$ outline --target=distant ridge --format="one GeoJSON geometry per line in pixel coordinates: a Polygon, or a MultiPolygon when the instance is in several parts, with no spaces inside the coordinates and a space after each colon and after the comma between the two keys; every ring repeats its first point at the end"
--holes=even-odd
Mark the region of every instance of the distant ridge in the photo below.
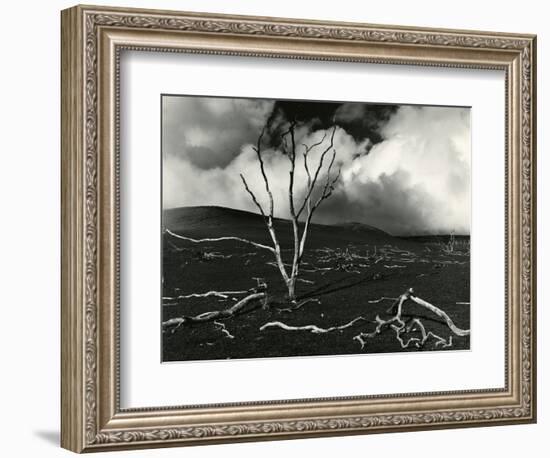
{"type": "Polygon", "coordinates": [[[353,231],[361,231],[366,230],[373,231],[389,235],[388,233],[378,228],[364,223],[356,222],[344,222],[346,223],[341,223],[335,224],[335,226],[348,228],[353,231]]]}
{"type": "Polygon", "coordinates": [[[183,223],[186,229],[193,229],[214,223],[218,223],[222,220],[228,223],[232,222],[235,223],[255,222],[261,215],[247,211],[235,209],[227,207],[215,206],[189,206],[164,210],[164,219],[165,225],[170,228],[175,227],[183,223]]]}
{"type": "MultiPolygon", "coordinates": [[[[235,236],[248,239],[260,243],[272,243],[261,215],[256,213],[231,208],[216,206],[194,206],[168,209],[163,211],[163,226],[178,234],[196,238],[206,238],[230,236],[235,236]]],[[[322,247],[328,244],[345,246],[351,243],[377,245],[402,243],[403,241],[379,229],[362,223],[353,222],[333,225],[312,224],[309,231],[307,242],[307,247],[322,247]]],[[[283,247],[292,247],[292,228],[290,220],[275,218],[274,225],[279,240],[283,247]]]]}

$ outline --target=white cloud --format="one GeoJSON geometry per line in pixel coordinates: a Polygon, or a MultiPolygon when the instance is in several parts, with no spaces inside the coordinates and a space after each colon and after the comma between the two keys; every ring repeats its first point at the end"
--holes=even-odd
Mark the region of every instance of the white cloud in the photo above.
{"type": "Polygon", "coordinates": [[[470,233],[470,122],[468,109],[405,106],[400,108],[382,129],[384,141],[375,145],[368,154],[355,159],[343,170],[341,191],[349,202],[362,211],[358,218],[396,233],[421,231],[470,233]]]}

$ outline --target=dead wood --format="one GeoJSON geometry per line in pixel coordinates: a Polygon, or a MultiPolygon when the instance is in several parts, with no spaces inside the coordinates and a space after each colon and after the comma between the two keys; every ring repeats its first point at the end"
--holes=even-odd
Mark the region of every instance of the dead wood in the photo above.
{"type": "MultiPolygon", "coordinates": [[[[452,346],[452,336],[447,340],[431,331],[427,331],[419,316],[408,320],[408,324],[402,317],[403,306],[406,301],[410,300],[430,311],[443,320],[452,333],[460,337],[470,335],[470,330],[458,328],[446,312],[430,303],[414,295],[412,287],[396,300],[392,306],[388,309],[388,313],[396,311],[395,315],[385,321],[377,315],[375,319],[376,326],[373,331],[368,333],[362,332],[353,338],[360,343],[362,350],[367,344],[369,339],[371,339],[382,333],[385,329],[392,329],[395,333],[396,338],[402,348],[409,348],[411,344],[418,348],[423,347],[430,338],[434,338],[436,347],[440,346],[447,348],[452,346]],[[408,336],[415,332],[420,332],[420,337],[408,336]]],[[[391,298],[384,297],[374,301],[368,301],[372,303],[391,298]]]]}
{"type": "Polygon", "coordinates": [[[251,302],[256,300],[265,299],[267,296],[265,292],[260,292],[251,294],[242,299],[232,306],[226,309],[206,312],[195,316],[184,316],[173,318],[163,322],[162,325],[163,331],[168,329],[173,332],[181,326],[186,324],[206,322],[229,318],[235,315],[251,302]]]}
{"type": "Polygon", "coordinates": [[[342,330],[351,327],[359,321],[364,320],[364,318],[360,316],[349,322],[343,325],[339,326],[334,326],[327,328],[323,328],[316,326],[318,325],[311,324],[300,326],[296,326],[288,325],[282,322],[278,321],[269,322],[260,327],[260,331],[263,331],[269,328],[279,328],[288,331],[308,331],[315,334],[320,334],[329,333],[338,330],[342,330]]]}

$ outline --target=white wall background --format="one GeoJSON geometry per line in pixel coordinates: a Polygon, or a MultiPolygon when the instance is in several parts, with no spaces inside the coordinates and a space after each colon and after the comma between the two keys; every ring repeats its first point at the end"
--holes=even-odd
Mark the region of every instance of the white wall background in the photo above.
{"type": "MultiPolygon", "coordinates": [[[[71,6],[72,2],[52,0],[47,2],[11,2],[3,5],[0,43],[2,60],[0,92],[1,134],[0,196],[3,217],[0,226],[0,298],[2,315],[0,321],[0,418],[2,434],[0,453],[4,456],[70,456],[58,447],[59,425],[59,101],[59,10],[71,6]]],[[[542,181],[544,172],[550,168],[550,161],[544,153],[549,145],[544,130],[550,111],[550,96],[544,83],[550,76],[549,61],[545,43],[550,42],[546,3],[534,0],[512,1],[493,1],[464,0],[460,2],[388,0],[371,4],[352,0],[298,2],[294,0],[258,1],[189,0],[169,1],[116,0],[117,6],[128,6],[378,23],[536,33],[538,37],[539,213],[539,330],[550,324],[550,314],[545,309],[546,292],[544,279],[548,276],[548,258],[543,255],[550,242],[542,235],[548,231],[548,210],[543,209],[550,187],[542,181]]],[[[473,457],[485,452],[498,457],[543,456],[548,447],[545,435],[550,429],[545,383],[548,369],[547,337],[539,331],[539,424],[530,425],[287,441],[118,453],[130,456],[171,456],[206,457],[238,455],[242,457],[265,456],[397,456],[402,453],[409,457],[473,457]]],[[[94,0],[98,4],[115,3],[94,0]]]]}

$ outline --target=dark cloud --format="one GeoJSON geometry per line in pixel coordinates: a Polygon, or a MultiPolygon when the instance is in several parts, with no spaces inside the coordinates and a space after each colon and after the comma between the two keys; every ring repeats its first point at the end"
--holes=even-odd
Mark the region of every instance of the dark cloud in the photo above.
{"type": "Polygon", "coordinates": [[[267,122],[269,137],[269,145],[276,148],[281,144],[280,135],[287,130],[289,121],[293,121],[300,125],[305,125],[311,131],[322,129],[327,129],[335,124],[341,127],[359,143],[367,139],[370,146],[383,140],[379,130],[397,110],[397,105],[388,105],[357,103],[302,101],[294,101],[284,100],[275,102],[273,111],[267,122]]]}
{"type": "Polygon", "coordinates": [[[389,120],[392,115],[397,111],[398,106],[394,105],[381,105],[357,103],[346,103],[339,106],[335,113],[335,122],[343,128],[358,141],[368,138],[371,145],[378,143],[383,139],[380,130],[389,120]]]}

